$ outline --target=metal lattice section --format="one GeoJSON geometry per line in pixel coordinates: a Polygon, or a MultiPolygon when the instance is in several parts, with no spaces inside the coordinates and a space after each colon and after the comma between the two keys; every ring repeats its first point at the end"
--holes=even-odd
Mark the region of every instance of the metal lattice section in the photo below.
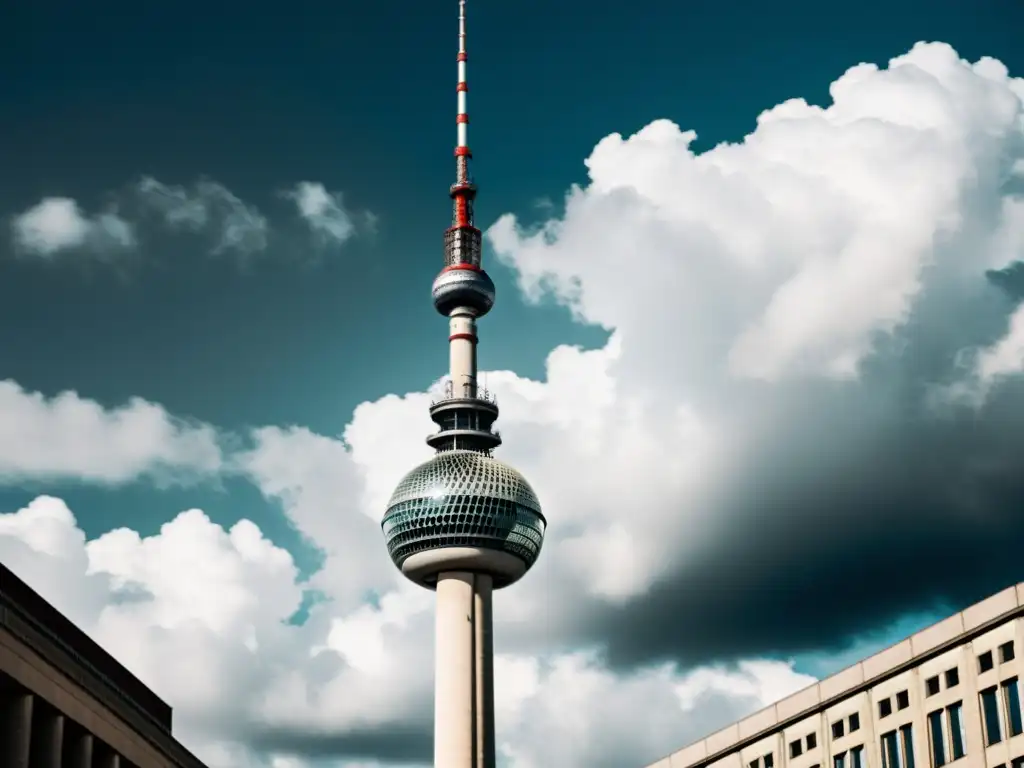
{"type": "Polygon", "coordinates": [[[445,232],[444,239],[445,266],[452,266],[458,264],[467,264],[477,267],[481,265],[482,245],[481,231],[469,225],[462,227],[452,227],[445,232]]]}
{"type": "Polygon", "coordinates": [[[479,547],[506,552],[520,558],[529,569],[539,555],[546,525],[536,494],[524,478],[512,468],[490,457],[476,452],[456,450],[442,453],[413,470],[400,482],[391,499],[381,525],[390,556],[399,568],[410,555],[426,550],[450,547],[479,547]]]}

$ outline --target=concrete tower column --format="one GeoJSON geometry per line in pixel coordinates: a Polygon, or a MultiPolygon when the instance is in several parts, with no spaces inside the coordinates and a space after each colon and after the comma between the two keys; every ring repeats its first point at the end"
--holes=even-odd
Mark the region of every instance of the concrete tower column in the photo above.
{"type": "Polygon", "coordinates": [[[476,574],[474,578],[474,653],[476,737],[476,768],[495,768],[496,757],[494,711],[493,670],[493,633],[492,610],[493,578],[487,574],[476,574]]]}
{"type": "Polygon", "coordinates": [[[465,308],[459,308],[452,311],[449,319],[450,329],[449,343],[450,361],[450,373],[454,397],[477,397],[477,384],[476,380],[477,366],[476,346],[477,342],[475,317],[472,310],[465,308]]]}
{"type": "Polygon", "coordinates": [[[2,703],[3,711],[0,715],[0,763],[4,768],[28,768],[31,737],[34,697],[26,693],[16,693],[5,697],[2,703]]]}
{"type": "Polygon", "coordinates": [[[474,605],[473,574],[453,572],[440,574],[437,583],[435,692],[435,753],[434,768],[475,768],[474,739],[476,728],[475,720],[474,629],[473,615],[474,605]]]}
{"type": "Polygon", "coordinates": [[[436,665],[435,678],[435,768],[495,768],[496,757],[493,700],[492,603],[493,581],[490,575],[453,572],[440,574],[437,584],[436,665]]]}

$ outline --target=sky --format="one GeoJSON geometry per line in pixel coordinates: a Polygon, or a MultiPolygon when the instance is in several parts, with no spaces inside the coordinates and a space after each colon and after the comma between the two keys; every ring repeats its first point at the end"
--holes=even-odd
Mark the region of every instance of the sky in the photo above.
{"type": "MultiPolygon", "coordinates": [[[[1024,158],[1024,5],[1018,0],[869,0],[845,7],[803,0],[622,4],[469,1],[471,136],[487,267],[499,289],[497,307],[480,323],[480,362],[501,405],[502,459],[521,470],[538,492],[550,527],[540,561],[522,582],[495,597],[497,735],[501,768],[637,768],[1024,577],[1024,158]]],[[[446,325],[428,300],[450,214],[457,3],[239,5],[54,3],[5,9],[0,105],[0,558],[175,707],[175,735],[213,768],[375,768],[428,765],[432,753],[432,595],[404,581],[386,557],[378,522],[401,475],[429,456],[427,405],[447,366],[446,325]]]]}

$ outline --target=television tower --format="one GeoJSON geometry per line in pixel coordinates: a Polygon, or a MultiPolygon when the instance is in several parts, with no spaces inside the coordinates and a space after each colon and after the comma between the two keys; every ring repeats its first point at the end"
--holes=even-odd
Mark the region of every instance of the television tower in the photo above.
{"type": "Polygon", "coordinates": [[[542,546],[546,523],[534,490],[517,471],[491,457],[502,438],[492,427],[499,414],[496,398],[477,384],[477,320],[488,313],[495,302],[495,285],[481,266],[482,234],[474,223],[473,206],[477,191],[470,170],[465,0],[460,0],[457,99],[456,181],[448,190],[453,203],[453,222],[444,234],[444,266],[432,285],[435,310],[449,319],[450,376],[444,396],[430,404],[430,416],[440,429],[426,439],[437,454],[402,478],[393,494],[381,524],[389,555],[404,575],[417,584],[437,591],[434,768],[495,768],[492,620],[492,591],[516,583],[534,563],[542,546]]]}

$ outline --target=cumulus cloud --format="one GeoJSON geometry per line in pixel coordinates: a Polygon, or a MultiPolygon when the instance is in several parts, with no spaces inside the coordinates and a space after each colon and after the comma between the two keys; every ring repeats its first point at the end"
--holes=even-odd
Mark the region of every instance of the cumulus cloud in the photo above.
{"type": "Polygon", "coordinates": [[[49,398],[40,393],[26,391],[13,381],[2,381],[0,385],[0,478],[9,483],[19,481],[73,479],[112,484],[126,482],[146,473],[165,480],[218,472],[222,463],[216,432],[208,425],[186,422],[171,416],[159,405],[135,397],[124,405],[110,410],[73,392],[64,392],[49,398]]]}
{"type": "MultiPolygon", "coordinates": [[[[183,512],[150,538],[122,528],[88,541],[63,500],[43,495],[18,511],[0,515],[0,558],[175,707],[175,733],[214,767],[313,765],[318,759],[344,756],[367,765],[424,765],[429,760],[431,732],[432,618],[430,593],[411,586],[394,590],[374,605],[318,610],[304,623],[288,622],[299,608],[304,587],[290,554],[267,540],[253,523],[243,520],[224,530],[196,509],[183,512]]],[[[495,663],[504,765],[525,768],[552,765],[604,767],[654,758],[680,742],[795,690],[811,681],[782,662],[750,662],[681,673],[670,664],[618,678],[592,654],[552,655],[540,658],[500,654],[495,663]]]]}
{"type": "Polygon", "coordinates": [[[568,192],[564,216],[529,226],[504,216],[488,232],[500,257],[516,271],[527,297],[551,297],[614,334],[609,348],[592,354],[562,350],[549,368],[547,391],[553,399],[558,377],[582,394],[550,423],[518,415],[520,400],[539,387],[508,377],[502,389],[504,450],[526,471],[548,504],[554,539],[537,569],[559,593],[572,576],[591,601],[574,603],[573,621],[606,638],[615,662],[708,658],[768,647],[796,650],[832,641],[867,621],[945,598],[965,602],[1015,579],[1014,567],[991,565],[970,579],[925,568],[939,552],[957,550],[965,562],[1011,562],[1022,541],[1012,500],[1023,494],[1021,415],[1024,411],[1014,298],[990,279],[1024,252],[1018,173],[1024,152],[1024,83],[991,58],[965,63],[945,44],[921,44],[883,68],[862,64],[849,70],[831,88],[832,104],[820,108],[795,99],[763,113],[746,139],[698,154],[690,149],[694,134],[658,120],[628,139],[614,134],[599,143],[587,161],[590,183],[568,192]],[[986,378],[1002,377],[979,408],[934,407],[933,391],[970,378],[972,357],[986,378]],[[624,574],[563,572],[594,551],[631,553],[624,574]],[[593,399],[585,428],[570,421],[594,386],[593,356],[601,357],[610,405],[593,399]],[[584,488],[560,478],[588,477],[584,488]]]}
{"type": "Polygon", "coordinates": [[[794,672],[790,664],[776,661],[742,662],[736,665],[704,667],[682,675],[673,665],[664,665],[617,676],[590,653],[576,653],[540,660],[536,658],[497,657],[495,671],[497,717],[504,725],[499,748],[509,768],[542,768],[553,765],[617,768],[651,762],[710,732],[815,682],[813,678],[794,672]]]}
{"type": "Polygon", "coordinates": [[[329,192],[321,182],[301,181],[293,188],[282,193],[284,197],[294,202],[299,215],[309,227],[319,245],[340,245],[350,239],[356,233],[356,226],[352,215],[344,206],[341,192],[329,192]]]}
{"type": "Polygon", "coordinates": [[[265,216],[253,205],[242,200],[222,184],[208,179],[201,179],[190,187],[165,184],[151,177],[144,177],[136,184],[135,191],[143,206],[156,213],[170,229],[213,233],[212,254],[231,252],[244,256],[264,251],[267,246],[269,225],[265,216]]]}
{"type": "Polygon", "coordinates": [[[62,251],[85,250],[101,254],[130,248],[136,244],[133,227],[112,210],[100,213],[90,217],[84,214],[75,200],[63,197],[48,197],[12,219],[11,227],[15,245],[22,253],[43,257],[51,257],[62,251]]]}

